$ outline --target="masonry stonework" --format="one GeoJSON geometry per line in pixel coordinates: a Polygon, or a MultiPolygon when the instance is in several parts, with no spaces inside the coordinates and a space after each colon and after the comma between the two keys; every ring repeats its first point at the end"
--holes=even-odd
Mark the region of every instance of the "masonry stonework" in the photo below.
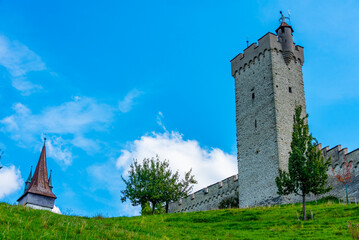
{"type": "Polygon", "coordinates": [[[207,210],[218,209],[219,203],[223,200],[229,197],[236,197],[238,194],[238,175],[234,175],[221,181],[204,188],[192,194],[186,198],[181,199],[181,200],[176,202],[170,203],[169,208],[169,212],[183,212],[202,211],[207,210]]]}
{"type": "MultiPolygon", "coordinates": [[[[248,207],[260,205],[276,204],[302,201],[300,197],[293,195],[282,197],[278,196],[275,181],[279,169],[287,170],[294,118],[294,110],[296,106],[301,105],[303,110],[303,117],[306,113],[306,109],[302,71],[304,60],[303,47],[294,44],[292,37],[293,28],[283,21],[276,31],[278,35],[268,33],[247,48],[240,54],[231,60],[232,75],[235,80],[235,87],[238,163],[238,175],[233,176],[205,188],[179,201],[171,203],[169,207],[169,212],[186,212],[218,209],[219,204],[223,199],[237,195],[239,196],[239,207],[248,207]]],[[[346,187],[333,176],[332,170],[341,171],[343,166],[344,159],[353,163],[353,175],[352,182],[348,185],[349,197],[359,199],[359,148],[347,154],[347,150],[339,145],[331,149],[327,147],[322,149],[325,160],[331,159],[331,165],[328,170],[329,183],[333,188],[332,192],[319,196],[308,195],[308,200],[314,200],[326,196],[333,196],[344,199],[346,187]]],[[[317,148],[322,148],[320,143],[317,148]]]]}

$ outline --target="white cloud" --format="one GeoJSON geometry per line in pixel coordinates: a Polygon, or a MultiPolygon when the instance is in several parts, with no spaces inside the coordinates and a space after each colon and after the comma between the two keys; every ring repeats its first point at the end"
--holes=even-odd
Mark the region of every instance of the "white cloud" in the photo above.
{"type": "Polygon", "coordinates": [[[57,206],[54,205],[53,209],[51,211],[54,213],[62,215],[60,214],[62,214],[60,210],[57,206]]]}
{"type": "Polygon", "coordinates": [[[4,66],[7,70],[11,76],[12,82],[13,87],[22,92],[23,95],[28,95],[37,90],[41,89],[42,87],[27,80],[26,76],[28,72],[35,71],[42,71],[46,69],[46,67],[39,56],[37,55],[26,46],[18,41],[12,41],[4,36],[0,35],[0,65],[4,66]]]}
{"type": "Polygon", "coordinates": [[[45,108],[42,112],[35,114],[23,104],[19,103],[14,104],[13,108],[14,112],[13,114],[0,120],[1,130],[6,133],[14,140],[24,147],[37,141],[39,134],[46,133],[51,136],[48,143],[49,153],[51,156],[67,165],[71,164],[72,156],[69,146],[72,144],[87,151],[98,149],[98,145],[95,141],[86,138],[85,134],[92,131],[104,131],[112,120],[114,109],[109,105],[98,103],[95,99],[83,97],[77,98],[73,101],[67,102],[57,106],[45,108]],[[69,135],[66,140],[58,136],[60,135],[69,135]]]}
{"type": "Polygon", "coordinates": [[[15,192],[20,189],[23,183],[20,170],[15,168],[16,167],[12,165],[8,167],[6,167],[6,166],[0,169],[0,199],[15,192]]]}
{"type": "Polygon", "coordinates": [[[157,119],[157,124],[161,127],[162,127],[164,131],[168,131],[167,130],[164,124],[163,123],[164,116],[162,112],[158,112],[157,119]]]}
{"type": "Polygon", "coordinates": [[[136,89],[133,89],[126,95],[122,101],[119,101],[118,106],[120,111],[124,113],[130,111],[135,104],[135,98],[136,98],[142,94],[144,93],[136,89]]]}
{"type": "Polygon", "coordinates": [[[46,143],[47,149],[47,155],[61,162],[66,165],[70,165],[72,162],[73,157],[70,148],[66,142],[60,137],[59,137],[54,136],[49,139],[48,139],[46,143]]]}
{"type": "Polygon", "coordinates": [[[42,89],[42,86],[40,85],[34,84],[26,79],[25,77],[18,77],[12,79],[12,86],[18,90],[22,92],[22,95],[29,95],[32,93],[42,89]]]}
{"type": "Polygon", "coordinates": [[[130,164],[135,159],[141,161],[145,158],[150,158],[159,155],[161,159],[165,159],[169,160],[172,170],[178,170],[182,174],[192,168],[192,172],[199,183],[193,188],[197,190],[221,180],[237,173],[237,165],[236,156],[223,152],[221,149],[215,148],[208,149],[202,148],[196,140],[185,140],[181,134],[177,132],[153,133],[147,136],[143,136],[138,140],[129,143],[127,148],[123,150],[121,155],[117,160],[116,164],[117,168],[121,169],[127,172],[130,164]]]}

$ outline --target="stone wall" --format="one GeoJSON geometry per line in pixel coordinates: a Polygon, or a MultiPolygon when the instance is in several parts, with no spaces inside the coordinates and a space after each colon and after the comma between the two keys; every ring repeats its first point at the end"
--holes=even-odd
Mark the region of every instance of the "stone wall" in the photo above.
{"type": "Polygon", "coordinates": [[[187,197],[180,200],[176,202],[170,203],[169,208],[169,212],[173,213],[178,212],[186,212],[201,211],[218,209],[219,203],[224,199],[230,197],[238,197],[238,175],[234,175],[219,182],[215,183],[196,192],[187,197]]]}
{"type": "MultiPolygon", "coordinates": [[[[331,165],[328,171],[329,178],[328,182],[333,188],[333,190],[325,195],[325,196],[329,195],[344,199],[345,197],[345,189],[344,185],[337,180],[333,175],[333,169],[337,172],[342,173],[344,160],[345,158],[347,162],[352,162],[352,170],[353,176],[350,183],[348,185],[348,194],[350,198],[355,199],[355,198],[359,200],[359,148],[349,153],[347,152],[347,148],[341,149],[341,144],[332,148],[326,147],[322,149],[323,154],[327,160],[328,159],[331,158],[331,165]]],[[[321,143],[320,145],[317,147],[321,147],[321,143]]]]}
{"type": "MultiPolygon", "coordinates": [[[[218,209],[219,203],[224,199],[228,197],[233,197],[237,195],[239,186],[238,175],[235,175],[202,189],[179,201],[170,203],[169,212],[173,213],[178,212],[187,212],[213,210],[218,209]]],[[[341,172],[343,163],[345,157],[348,162],[353,162],[352,169],[353,175],[352,180],[348,185],[349,200],[354,201],[356,198],[359,202],[359,148],[347,154],[347,148],[341,149],[340,145],[333,148],[326,147],[322,149],[325,159],[331,158],[331,164],[328,170],[328,184],[333,187],[333,190],[326,194],[317,196],[311,195],[307,196],[307,200],[310,201],[322,198],[326,196],[334,196],[341,199],[345,199],[345,186],[337,180],[333,175],[332,169],[334,168],[336,172],[341,172]]],[[[292,195],[281,197],[277,196],[277,195],[256,203],[255,205],[283,204],[287,203],[298,202],[302,200],[299,196],[292,195]]],[[[317,148],[321,148],[321,144],[319,144],[317,148]]],[[[256,190],[252,188],[253,192],[256,190]]]]}

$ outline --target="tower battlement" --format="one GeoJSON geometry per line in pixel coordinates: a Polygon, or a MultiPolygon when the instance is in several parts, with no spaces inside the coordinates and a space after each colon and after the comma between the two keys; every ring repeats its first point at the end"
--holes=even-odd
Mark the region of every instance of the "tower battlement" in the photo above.
{"type": "MultiPolygon", "coordinates": [[[[241,71],[246,69],[246,67],[250,66],[252,62],[254,62],[261,59],[261,55],[263,55],[267,51],[274,51],[278,52],[283,53],[283,48],[281,42],[278,41],[278,36],[270,32],[267,33],[259,39],[258,38],[258,43],[253,43],[245,49],[243,53],[238,54],[236,57],[231,60],[231,71],[233,78],[236,72],[241,73],[241,71]]],[[[294,51],[293,54],[293,59],[295,62],[298,61],[302,64],[304,63],[304,56],[303,47],[293,44],[294,51]]]]}

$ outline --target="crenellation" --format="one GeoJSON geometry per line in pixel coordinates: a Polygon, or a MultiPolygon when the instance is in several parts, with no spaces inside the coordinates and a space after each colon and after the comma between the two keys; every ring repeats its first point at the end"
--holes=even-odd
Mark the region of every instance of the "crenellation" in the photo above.
{"type": "Polygon", "coordinates": [[[333,167],[339,164],[340,160],[339,155],[340,150],[341,152],[341,145],[338,145],[328,150],[325,157],[326,157],[326,159],[332,158],[331,159],[331,166],[333,167]]]}
{"type": "Polygon", "coordinates": [[[328,150],[329,152],[329,146],[327,146],[321,149],[324,156],[325,158],[327,155],[328,150]]]}
{"type": "Polygon", "coordinates": [[[233,196],[237,196],[238,184],[236,179],[237,175],[232,176],[227,178],[221,181],[204,188],[193,193],[189,196],[185,198],[180,199],[179,201],[170,203],[169,208],[170,212],[183,212],[200,211],[207,210],[218,209],[219,203],[225,198],[233,196]]]}
{"type": "MultiPolygon", "coordinates": [[[[277,35],[269,32],[259,39],[258,38],[258,43],[253,43],[243,51],[243,53],[239,54],[231,60],[232,76],[235,77],[235,73],[238,71],[239,73],[241,69],[245,69],[248,65],[250,61],[254,61],[254,58],[258,58],[260,61],[260,55],[269,50],[275,50],[278,54],[283,52],[281,43],[278,40],[277,35]]],[[[304,63],[304,54],[303,47],[294,44],[293,60],[299,61],[301,65],[304,63]]]]}

